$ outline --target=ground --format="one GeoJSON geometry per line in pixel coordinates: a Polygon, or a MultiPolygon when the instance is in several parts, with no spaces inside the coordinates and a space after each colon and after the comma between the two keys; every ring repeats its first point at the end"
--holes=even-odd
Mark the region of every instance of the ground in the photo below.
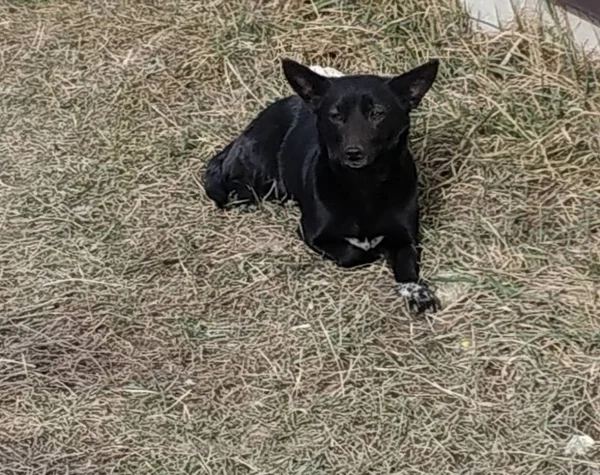
{"type": "Polygon", "coordinates": [[[513,31],[490,37],[473,31],[452,0],[345,2],[337,1],[289,2],[164,0],[160,2],[3,1],[0,8],[0,451],[3,474],[511,474],[597,474],[600,469],[600,66],[578,50],[568,36],[522,20],[513,31]],[[264,104],[288,92],[278,64],[281,56],[351,72],[396,74],[432,57],[441,58],[440,78],[416,115],[411,142],[423,181],[423,272],[441,296],[445,309],[430,320],[410,318],[395,294],[391,273],[383,263],[356,270],[343,270],[311,253],[296,237],[297,208],[272,205],[219,212],[204,195],[201,182],[204,165],[264,104]],[[574,435],[590,437],[596,444],[580,453],[564,451],[574,435]]]}

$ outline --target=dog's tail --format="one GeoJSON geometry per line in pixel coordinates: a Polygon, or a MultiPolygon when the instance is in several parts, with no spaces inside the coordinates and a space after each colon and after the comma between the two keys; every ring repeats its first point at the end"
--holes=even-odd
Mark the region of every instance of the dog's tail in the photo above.
{"type": "Polygon", "coordinates": [[[209,160],[204,175],[204,184],[207,195],[221,208],[226,205],[229,197],[230,191],[227,184],[228,182],[223,165],[233,144],[231,143],[215,156],[209,160]]]}

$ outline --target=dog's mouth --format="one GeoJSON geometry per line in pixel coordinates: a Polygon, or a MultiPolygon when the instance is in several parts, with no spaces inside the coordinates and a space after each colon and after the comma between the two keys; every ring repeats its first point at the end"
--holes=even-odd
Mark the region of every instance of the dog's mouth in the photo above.
{"type": "Polygon", "coordinates": [[[370,160],[366,158],[362,158],[364,159],[356,160],[344,160],[343,159],[342,164],[346,167],[354,169],[358,169],[363,168],[371,164],[370,160]]]}
{"type": "Polygon", "coordinates": [[[368,154],[362,154],[359,156],[348,156],[348,154],[341,153],[337,150],[328,149],[331,160],[343,168],[357,170],[366,167],[370,165],[374,162],[372,155],[368,154]]]}

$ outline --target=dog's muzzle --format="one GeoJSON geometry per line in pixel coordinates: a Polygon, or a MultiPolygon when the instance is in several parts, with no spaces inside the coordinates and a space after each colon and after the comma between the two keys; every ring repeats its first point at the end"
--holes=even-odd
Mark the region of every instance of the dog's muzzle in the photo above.
{"type": "Polygon", "coordinates": [[[344,155],[342,161],[344,165],[350,168],[362,168],[370,163],[369,157],[365,155],[364,150],[360,147],[356,146],[347,147],[344,151],[344,155]]]}

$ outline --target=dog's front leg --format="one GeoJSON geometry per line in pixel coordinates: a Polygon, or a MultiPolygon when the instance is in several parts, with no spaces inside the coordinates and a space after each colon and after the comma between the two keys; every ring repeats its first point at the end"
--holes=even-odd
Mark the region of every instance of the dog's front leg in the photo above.
{"type": "Polygon", "coordinates": [[[419,273],[419,253],[414,243],[397,247],[387,245],[387,255],[394,274],[395,279],[398,284],[398,294],[406,300],[411,310],[417,313],[421,313],[429,311],[434,312],[439,308],[439,302],[435,295],[428,285],[420,280],[419,273]]]}

